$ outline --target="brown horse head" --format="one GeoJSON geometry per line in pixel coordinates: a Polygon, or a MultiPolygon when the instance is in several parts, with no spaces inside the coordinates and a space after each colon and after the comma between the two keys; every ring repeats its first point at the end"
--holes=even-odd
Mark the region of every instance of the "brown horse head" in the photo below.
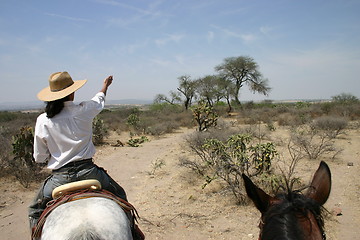
{"type": "Polygon", "coordinates": [[[327,201],[331,190],[331,173],[329,167],[325,162],[321,162],[319,167],[315,173],[307,192],[304,195],[297,191],[288,190],[288,192],[279,194],[273,197],[267,194],[253,183],[247,176],[243,174],[244,182],[247,194],[254,203],[257,209],[261,212],[260,235],[259,239],[266,240],[270,239],[307,240],[317,240],[326,239],[324,229],[323,217],[322,216],[323,209],[322,205],[327,201]]]}

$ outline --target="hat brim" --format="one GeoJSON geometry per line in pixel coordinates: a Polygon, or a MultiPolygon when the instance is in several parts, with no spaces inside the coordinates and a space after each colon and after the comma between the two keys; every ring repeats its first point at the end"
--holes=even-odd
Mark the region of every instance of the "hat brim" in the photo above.
{"type": "Polygon", "coordinates": [[[65,97],[76,91],[84,85],[87,81],[88,80],[76,80],[72,85],[60,91],[54,92],[51,91],[49,86],[41,90],[37,95],[38,99],[44,101],[48,102],[53,101],[64,98],[65,97]]]}

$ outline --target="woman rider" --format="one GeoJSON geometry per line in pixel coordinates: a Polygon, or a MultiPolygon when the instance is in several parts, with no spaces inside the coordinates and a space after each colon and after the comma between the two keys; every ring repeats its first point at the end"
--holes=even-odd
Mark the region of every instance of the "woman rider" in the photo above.
{"type": "Polygon", "coordinates": [[[88,80],[79,80],[73,81],[70,75],[66,72],[57,72],[50,75],[49,80],[49,86],[40,91],[37,96],[41,100],[46,102],[45,112],[38,117],[36,122],[34,138],[34,158],[37,163],[47,163],[47,168],[52,171],[51,176],[46,179],[40,188],[38,193],[29,208],[30,229],[34,229],[41,214],[46,207],[46,203],[52,200],[52,193],[53,189],[61,185],[71,182],[88,179],[97,179],[101,184],[103,189],[110,191],[127,202],[126,194],[123,188],[114,181],[106,172],[103,168],[97,166],[92,159],[95,153],[95,149],[92,139],[92,122],[96,115],[100,113],[104,107],[105,103],[105,99],[107,91],[113,80],[113,76],[108,76],[103,82],[101,90],[89,101],[85,101],[78,104],[74,103],[75,92],[85,84],[88,80]]]}

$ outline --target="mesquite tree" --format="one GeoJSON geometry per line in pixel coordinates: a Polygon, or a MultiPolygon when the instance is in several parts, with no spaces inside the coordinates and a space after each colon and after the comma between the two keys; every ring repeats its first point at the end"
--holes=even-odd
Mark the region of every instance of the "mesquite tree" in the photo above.
{"type": "Polygon", "coordinates": [[[215,69],[220,75],[220,76],[233,82],[235,86],[235,93],[234,95],[236,103],[240,104],[239,96],[239,92],[242,87],[246,84],[248,85],[251,91],[267,95],[271,89],[268,85],[268,80],[264,78],[258,69],[258,64],[252,59],[254,58],[243,56],[235,57],[225,58],[223,63],[215,67],[215,69]]]}

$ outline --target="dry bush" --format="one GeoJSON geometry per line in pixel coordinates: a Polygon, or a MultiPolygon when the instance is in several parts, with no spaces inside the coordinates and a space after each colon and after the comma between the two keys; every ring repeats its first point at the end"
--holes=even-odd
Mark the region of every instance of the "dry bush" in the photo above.
{"type": "Polygon", "coordinates": [[[104,123],[109,129],[110,130],[115,131],[119,134],[124,131],[128,131],[129,129],[127,123],[126,125],[128,116],[132,114],[134,112],[134,108],[132,106],[131,108],[127,107],[122,107],[124,108],[120,108],[104,109],[98,116],[102,119],[103,119],[104,123]]]}
{"type": "Polygon", "coordinates": [[[163,119],[146,118],[141,120],[141,125],[144,134],[147,134],[155,136],[159,136],[164,134],[171,133],[176,129],[180,128],[180,123],[175,121],[171,118],[167,119],[169,120],[163,119]]]}
{"type": "Polygon", "coordinates": [[[160,135],[173,132],[181,127],[193,127],[192,116],[190,110],[185,110],[178,105],[174,106],[167,104],[169,105],[160,104],[162,105],[153,105],[146,111],[144,111],[139,115],[141,128],[145,134],[156,135],[160,135]]]}
{"type": "Polygon", "coordinates": [[[33,128],[29,126],[26,126],[19,129],[19,131],[13,138],[12,144],[13,154],[14,157],[9,161],[9,169],[11,172],[22,185],[27,188],[30,184],[32,182],[45,178],[45,176],[42,171],[42,167],[40,164],[36,164],[33,158],[34,138],[33,132],[33,128]]]}
{"type": "Polygon", "coordinates": [[[100,115],[106,125],[110,130],[114,130],[119,134],[124,131],[130,131],[136,135],[143,134],[160,135],[172,132],[180,127],[193,127],[191,112],[189,111],[185,111],[180,105],[162,104],[153,104],[148,106],[125,108],[115,108],[108,110],[104,110],[100,115]],[[137,120],[135,123],[134,118],[128,119],[132,116],[136,116],[137,120]]]}
{"type": "Polygon", "coordinates": [[[230,136],[235,134],[239,132],[240,131],[236,128],[228,128],[224,127],[226,128],[214,128],[204,132],[195,132],[187,137],[186,140],[187,143],[190,148],[195,147],[195,148],[199,148],[205,143],[206,139],[217,139],[221,141],[224,141],[230,137],[230,136]]]}
{"type": "Polygon", "coordinates": [[[352,104],[334,104],[334,105],[330,113],[329,114],[342,117],[347,118],[351,120],[358,120],[360,117],[360,103],[354,103],[352,104]]]}
{"type": "Polygon", "coordinates": [[[279,126],[297,126],[302,124],[302,123],[298,116],[293,114],[289,112],[288,112],[280,114],[277,118],[277,121],[279,126]]]}
{"type": "Polygon", "coordinates": [[[258,123],[259,124],[254,124],[243,127],[240,129],[240,133],[243,133],[248,134],[255,138],[259,140],[259,142],[263,141],[264,140],[270,140],[270,130],[271,132],[273,128],[272,128],[267,125],[262,124],[258,123]],[[270,127],[271,129],[269,129],[270,127]]]}
{"type": "Polygon", "coordinates": [[[260,122],[270,124],[273,122],[277,121],[280,126],[296,126],[300,125],[305,124],[311,121],[311,112],[308,104],[280,104],[276,105],[274,104],[260,105],[257,108],[255,104],[251,109],[244,108],[238,116],[240,122],[247,124],[255,124],[260,122]]]}
{"type": "Polygon", "coordinates": [[[238,118],[242,123],[247,124],[256,124],[260,122],[265,123],[267,123],[274,120],[278,114],[278,112],[275,106],[273,105],[265,104],[253,104],[251,109],[250,107],[249,109],[249,105],[248,105],[241,110],[238,115],[238,118]]]}
{"type": "Polygon", "coordinates": [[[327,116],[323,116],[316,119],[310,125],[312,129],[314,129],[322,131],[330,138],[335,138],[340,134],[344,133],[345,130],[348,124],[348,120],[342,117],[327,116]]]}
{"type": "Polygon", "coordinates": [[[191,111],[182,111],[182,112],[175,114],[174,115],[172,119],[173,119],[173,121],[178,123],[180,125],[178,126],[184,127],[191,128],[195,126],[195,125],[192,120],[192,115],[191,111]]]}
{"type": "Polygon", "coordinates": [[[332,158],[334,158],[341,151],[336,148],[334,144],[334,137],[329,137],[328,132],[312,128],[309,126],[302,126],[293,129],[291,137],[291,141],[310,159],[316,159],[325,154],[333,153],[332,158]]]}
{"type": "Polygon", "coordinates": [[[13,140],[13,136],[15,136],[22,127],[27,126],[34,126],[35,124],[36,118],[39,114],[39,112],[29,113],[3,111],[2,111],[0,113],[0,143],[2,147],[0,149],[0,170],[1,172],[0,177],[4,177],[18,173],[22,171],[15,166],[14,168],[14,162],[12,159],[14,158],[12,144],[13,140]]]}
{"type": "MultiPolygon", "coordinates": [[[[8,176],[10,173],[9,162],[10,162],[12,147],[11,149],[11,144],[9,140],[5,138],[1,133],[0,135],[0,144],[2,147],[1,146],[0,157],[0,178],[8,176]]],[[[4,129],[0,128],[0,132],[1,131],[4,129]]]]}

